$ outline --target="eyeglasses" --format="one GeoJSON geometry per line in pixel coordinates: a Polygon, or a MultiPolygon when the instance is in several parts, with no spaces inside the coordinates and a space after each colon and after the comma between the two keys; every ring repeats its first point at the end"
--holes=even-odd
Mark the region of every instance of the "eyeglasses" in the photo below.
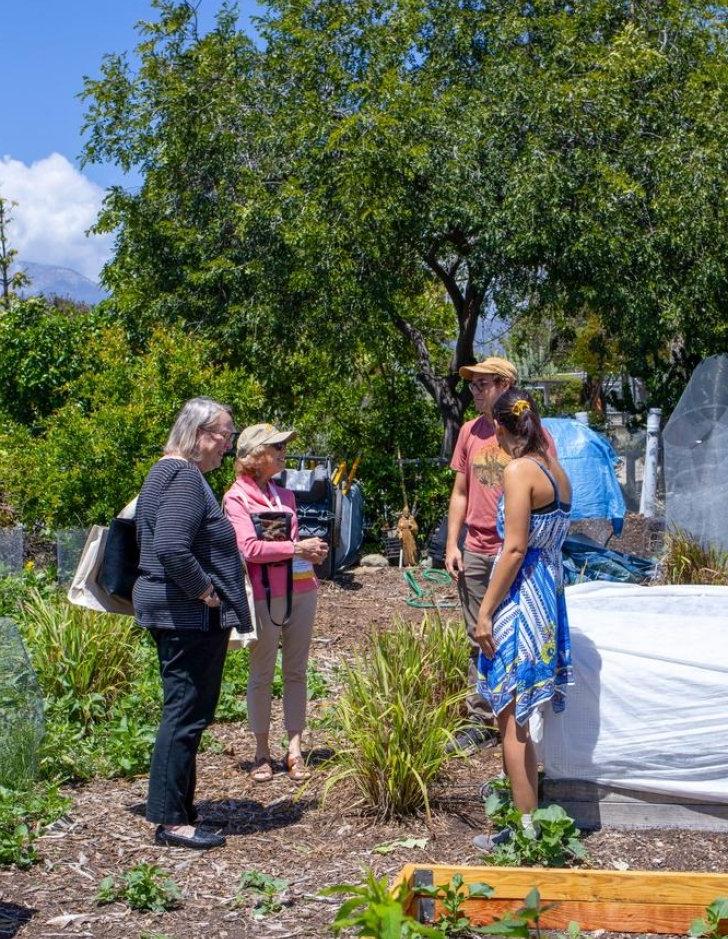
{"type": "Polygon", "coordinates": [[[275,449],[280,452],[285,451],[287,447],[287,442],[277,442],[270,445],[275,449]]]}
{"type": "Polygon", "coordinates": [[[225,440],[230,443],[233,443],[239,435],[239,430],[234,430],[230,432],[226,431],[221,431],[203,427],[204,430],[211,435],[225,440]]]}
{"type": "Polygon", "coordinates": [[[484,380],[470,381],[468,383],[470,388],[479,391],[481,391],[491,387],[496,386],[497,382],[491,379],[482,379],[484,380]]]}

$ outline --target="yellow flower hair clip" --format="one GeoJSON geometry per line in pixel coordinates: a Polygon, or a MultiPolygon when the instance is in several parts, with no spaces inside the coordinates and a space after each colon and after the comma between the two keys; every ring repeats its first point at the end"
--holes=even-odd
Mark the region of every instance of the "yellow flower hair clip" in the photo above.
{"type": "Polygon", "coordinates": [[[525,399],[519,399],[512,405],[512,414],[518,418],[526,412],[530,410],[530,406],[529,402],[525,399]]]}

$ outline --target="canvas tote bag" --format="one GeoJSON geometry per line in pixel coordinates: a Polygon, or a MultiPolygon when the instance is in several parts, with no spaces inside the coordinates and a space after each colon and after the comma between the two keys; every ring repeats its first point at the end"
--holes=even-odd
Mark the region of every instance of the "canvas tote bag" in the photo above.
{"type": "Polygon", "coordinates": [[[241,561],[244,573],[246,595],[250,614],[251,627],[251,631],[243,633],[234,628],[231,631],[228,645],[228,649],[232,649],[247,648],[256,642],[258,638],[258,628],[255,611],[255,601],[252,587],[245,560],[241,553],[241,561]]]}
{"type": "MultiPolygon", "coordinates": [[[[107,526],[94,525],[90,530],[75,574],[67,594],[69,602],[98,612],[106,612],[134,616],[134,611],[131,601],[110,594],[101,584],[99,580],[104,558],[109,530],[107,526]]],[[[119,518],[131,519],[135,517],[137,497],[119,513],[119,518]]]]}

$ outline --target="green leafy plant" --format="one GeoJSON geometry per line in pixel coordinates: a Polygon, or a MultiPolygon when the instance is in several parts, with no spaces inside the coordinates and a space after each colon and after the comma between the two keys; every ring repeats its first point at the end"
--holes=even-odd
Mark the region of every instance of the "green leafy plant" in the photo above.
{"type": "Polygon", "coordinates": [[[31,590],[35,591],[46,599],[57,595],[58,591],[52,570],[47,570],[36,567],[33,561],[27,561],[21,572],[9,574],[0,577],[0,616],[7,616],[14,617],[19,613],[31,590]]]}
{"type": "Polygon", "coordinates": [[[704,916],[693,921],[689,930],[689,935],[697,937],[707,937],[707,939],[716,939],[720,936],[725,934],[725,926],[728,919],[728,898],[722,897],[715,900],[707,907],[704,916]]]}
{"type": "Polygon", "coordinates": [[[288,886],[288,881],[276,878],[256,870],[243,872],[239,881],[235,899],[235,904],[239,906],[250,905],[251,916],[256,920],[260,920],[274,913],[280,912],[286,904],[284,896],[288,886]]]}
{"type": "Polygon", "coordinates": [[[18,791],[0,787],[0,865],[15,865],[21,868],[28,868],[39,859],[34,842],[47,826],[64,814],[71,803],[69,799],[61,797],[55,787],[38,786],[28,791],[18,791]]]}
{"type": "Polygon", "coordinates": [[[586,852],[580,840],[580,833],[574,822],[561,806],[554,805],[535,810],[531,815],[534,826],[540,831],[536,838],[531,830],[524,828],[521,822],[521,813],[514,807],[510,797],[510,790],[498,784],[485,801],[485,810],[497,828],[509,828],[513,834],[510,840],[498,846],[485,857],[486,863],[499,866],[524,866],[541,865],[549,867],[561,867],[568,863],[585,860],[586,852]]]}
{"type": "Polygon", "coordinates": [[[321,769],[330,773],[324,785],[324,797],[335,786],[345,781],[353,784],[359,800],[368,810],[386,818],[402,817],[423,811],[429,815],[429,791],[450,757],[445,751],[445,744],[463,724],[458,710],[465,694],[464,664],[468,656],[451,653],[452,646],[466,645],[462,631],[443,623],[439,617],[425,617],[419,630],[400,620],[395,620],[390,631],[372,633],[362,653],[341,668],[342,691],[334,707],[333,726],[339,728],[334,745],[335,755],[321,769]]]}
{"type": "Polygon", "coordinates": [[[465,936],[470,932],[471,928],[470,918],[462,912],[463,902],[469,898],[488,898],[494,893],[493,889],[490,885],[478,882],[469,884],[464,888],[464,877],[457,872],[446,886],[419,886],[417,890],[419,895],[434,898],[442,904],[443,912],[435,924],[442,935],[450,937],[465,936]]]}
{"type": "Polygon", "coordinates": [[[403,911],[408,892],[407,886],[403,883],[394,894],[390,891],[386,877],[377,878],[373,871],[368,870],[360,884],[337,884],[320,891],[323,896],[344,895],[350,896],[340,907],[332,924],[332,931],[336,936],[345,930],[354,929],[357,936],[378,939],[414,939],[418,937],[425,939],[442,939],[442,930],[421,924],[403,911]]]}
{"type": "Polygon", "coordinates": [[[112,876],[105,877],[99,885],[95,901],[101,905],[121,901],[134,910],[160,913],[176,908],[181,900],[181,892],[172,879],[158,866],[146,863],[140,863],[123,874],[119,882],[112,876]]]}
{"type": "MultiPolygon", "coordinates": [[[[554,904],[542,905],[539,891],[535,886],[526,897],[524,901],[524,905],[515,911],[507,913],[486,926],[475,930],[478,934],[508,937],[520,937],[520,939],[529,939],[532,931],[537,939],[541,938],[540,920],[543,913],[552,908],[554,904]]],[[[567,935],[571,938],[573,932],[569,931],[567,935]]],[[[572,924],[578,929],[577,924],[572,924]]]]}

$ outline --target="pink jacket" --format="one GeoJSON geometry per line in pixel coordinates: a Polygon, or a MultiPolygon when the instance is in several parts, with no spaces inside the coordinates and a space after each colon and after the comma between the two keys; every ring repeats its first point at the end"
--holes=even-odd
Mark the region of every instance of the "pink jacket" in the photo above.
{"type": "MultiPolygon", "coordinates": [[[[287,591],[287,566],[282,563],[294,557],[294,542],[298,540],[298,527],[295,498],[293,493],[270,482],[265,493],[250,476],[239,476],[223,497],[223,507],[235,530],[238,547],[246,562],[256,601],[266,599],[263,585],[261,565],[268,564],[268,573],[272,597],[285,596],[287,591]],[[257,537],[250,513],[272,510],[290,512],[292,516],[291,529],[292,541],[265,541],[257,537]]],[[[315,590],[319,585],[311,565],[294,558],[293,565],[293,593],[315,590]]]]}

